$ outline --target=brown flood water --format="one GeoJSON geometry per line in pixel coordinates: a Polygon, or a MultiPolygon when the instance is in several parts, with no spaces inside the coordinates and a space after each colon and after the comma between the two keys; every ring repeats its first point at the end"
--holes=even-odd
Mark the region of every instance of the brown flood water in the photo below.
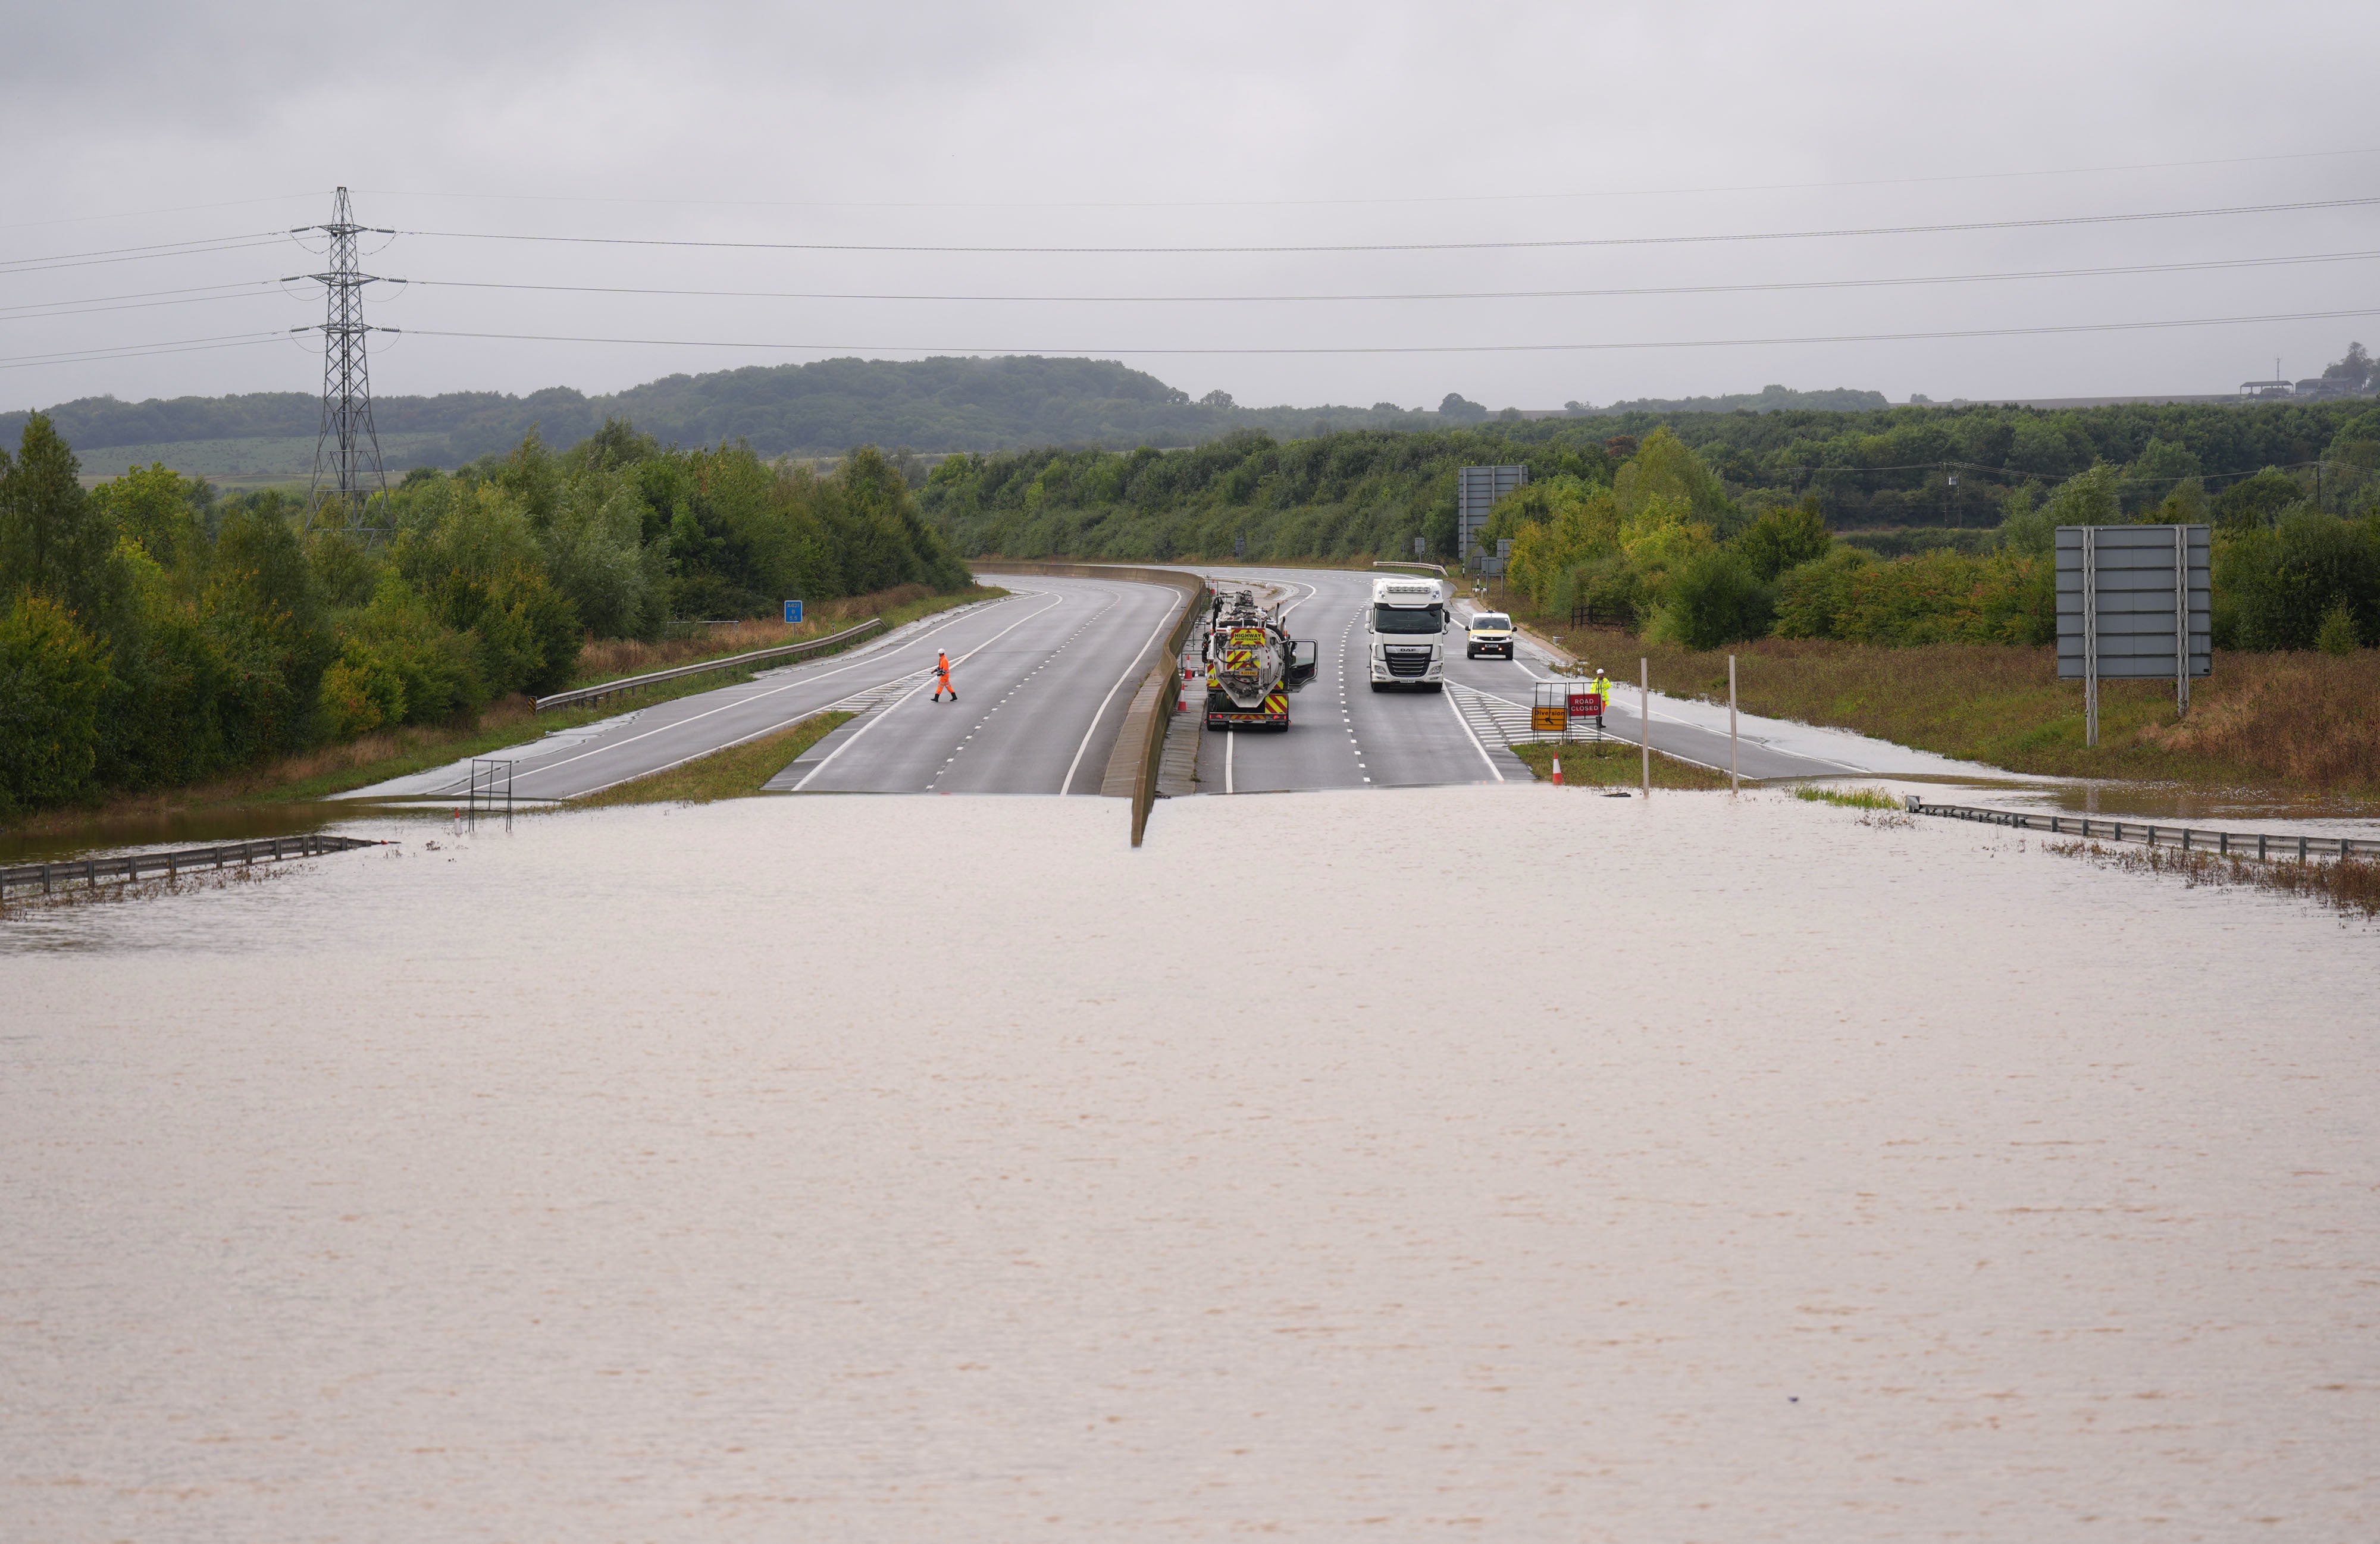
{"type": "Polygon", "coordinates": [[[1173,800],[1134,853],[1114,800],[818,798],[528,819],[465,839],[391,821],[404,849],[300,864],[277,882],[36,916],[0,930],[0,1537],[29,1540],[996,1539],[1232,1536],[1699,1540],[2369,1538],[2380,1429],[2380,1171],[2374,1075],[2380,931],[2291,900],[2092,869],[2003,833],[1932,821],[1885,826],[1773,794],[1613,800],[1537,787],[1173,800]]]}

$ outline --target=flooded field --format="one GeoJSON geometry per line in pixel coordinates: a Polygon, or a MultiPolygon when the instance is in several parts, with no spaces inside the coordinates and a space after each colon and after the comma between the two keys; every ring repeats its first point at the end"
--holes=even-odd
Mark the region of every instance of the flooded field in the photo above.
{"type": "Polygon", "coordinates": [[[1720,794],[1625,800],[1516,786],[1170,801],[1134,852],[1113,800],[818,798],[529,818],[469,835],[368,815],[335,828],[406,845],[300,864],[275,882],[31,916],[0,929],[0,1538],[35,1539],[848,1539],[1457,1536],[1498,1539],[2360,1538],[2379,1526],[2377,930],[2284,896],[2192,889],[2044,855],[2021,833],[1720,794]]]}

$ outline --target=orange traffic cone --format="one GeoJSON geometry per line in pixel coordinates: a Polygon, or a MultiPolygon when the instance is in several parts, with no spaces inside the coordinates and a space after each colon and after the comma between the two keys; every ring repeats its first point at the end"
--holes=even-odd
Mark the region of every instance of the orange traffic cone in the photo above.
{"type": "Polygon", "coordinates": [[[1552,759],[1551,776],[1551,783],[1557,786],[1563,785],[1563,779],[1558,752],[1552,759]]]}

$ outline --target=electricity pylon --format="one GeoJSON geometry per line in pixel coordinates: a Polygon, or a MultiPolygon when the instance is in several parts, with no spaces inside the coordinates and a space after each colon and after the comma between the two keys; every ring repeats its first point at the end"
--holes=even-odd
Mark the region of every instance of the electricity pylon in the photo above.
{"type": "Polygon", "coordinates": [[[326,286],[327,316],[320,327],[325,342],[321,429],[308,504],[305,529],[345,529],[368,541],[385,532],[386,505],[387,484],[370,408],[366,334],[375,330],[363,322],[363,287],[380,279],[358,271],[357,237],[361,233],[395,234],[355,224],[347,188],[337,188],[331,223],[295,229],[293,235],[320,231],[328,237],[326,271],[293,278],[312,278],[326,286]],[[380,502],[377,515],[371,503],[376,493],[380,502]]]}

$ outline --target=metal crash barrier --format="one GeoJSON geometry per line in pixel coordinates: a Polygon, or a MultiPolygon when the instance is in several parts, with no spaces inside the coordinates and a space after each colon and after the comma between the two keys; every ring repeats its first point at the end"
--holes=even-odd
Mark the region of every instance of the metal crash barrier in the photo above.
{"type": "Polygon", "coordinates": [[[794,644],[778,646],[656,672],[619,679],[537,699],[533,710],[540,712],[563,707],[596,701],[602,698],[706,672],[741,669],[764,661],[795,658],[855,639],[882,626],[881,618],[870,618],[840,632],[794,644]]]}
{"type": "Polygon", "coordinates": [[[1904,798],[1908,812],[2097,840],[2128,841],[2256,859],[2380,857],[2380,839],[2230,832],[2088,816],[2042,814],[1973,807],[1926,803],[1914,795],[1904,798]]]}
{"type": "Polygon", "coordinates": [[[5,899],[12,886],[18,891],[36,889],[44,895],[79,881],[87,886],[120,880],[128,883],[144,877],[177,878],[184,871],[209,869],[390,845],[384,841],[321,834],[309,834],[101,858],[0,868],[0,899],[5,899]]]}

